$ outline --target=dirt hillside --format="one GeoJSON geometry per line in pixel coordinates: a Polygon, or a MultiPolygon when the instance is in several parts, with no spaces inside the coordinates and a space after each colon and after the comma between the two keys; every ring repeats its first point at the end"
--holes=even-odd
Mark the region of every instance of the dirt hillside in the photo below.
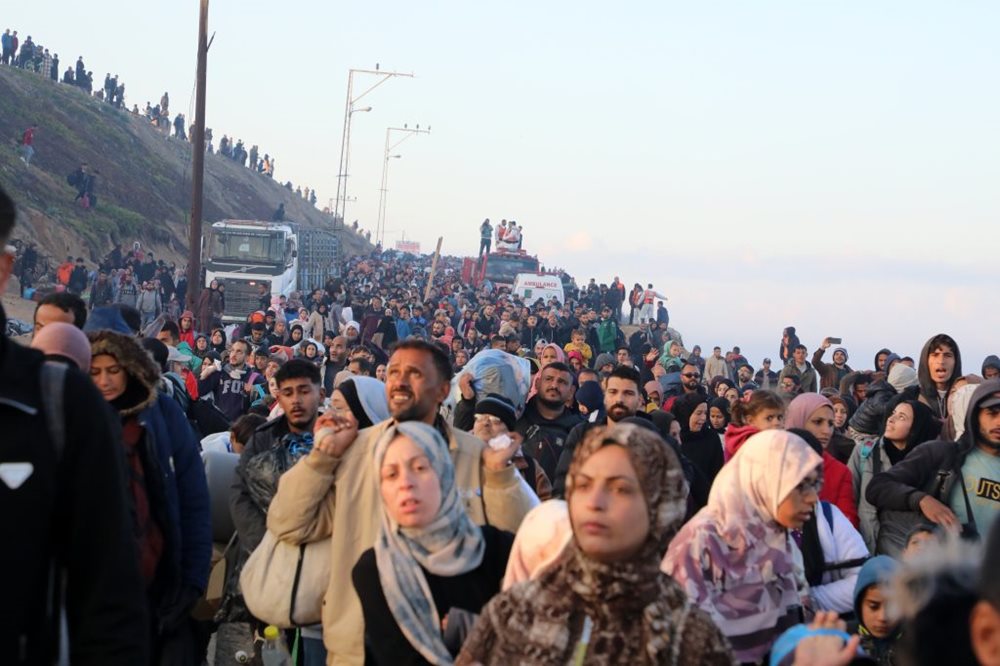
{"type": "MultiPolygon", "coordinates": [[[[184,263],[188,245],[188,213],[190,208],[192,147],[188,142],[168,137],[153,128],[145,118],[117,110],[76,88],[9,67],[0,68],[0,186],[14,198],[24,215],[14,237],[37,243],[45,253],[59,261],[69,253],[95,261],[108,252],[116,241],[129,246],[137,239],[161,257],[184,263]],[[97,208],[87,211],[74,204],[75,190],[66,179],[83,161],[97,171],[97,208]],[[18,146],[23,131],[32,124],[38,124],[34,145],[36,153],[29,168],[19,159],[18,146]]],[[[204,225],[225,218],[270,219],[277,205],[284,202],[287,218],[314,227],[331,227],[332,219],[278,183],[218,154],[206,156],[204,225]]],[[[372,246],[350,230],[343,237],[344,256],[370,251],[372,246]]]]}

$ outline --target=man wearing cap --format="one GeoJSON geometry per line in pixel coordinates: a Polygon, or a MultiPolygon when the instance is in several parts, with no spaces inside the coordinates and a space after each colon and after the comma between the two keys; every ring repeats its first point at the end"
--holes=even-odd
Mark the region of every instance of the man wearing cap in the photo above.
{"type": "Polygon", "coordinates": [[[758,370],[754,376],[754,381],[762,390],[776,390],[778,382],[778,373],[771,370],[771,358],[764,358],[762,362],[762,368],[758,370]]]}
{"type": "MultiPolygon", "coordinates": [[[[489,445],[491,439],[504,435],[508,435],[515,430],[516,414],[514,404],[503,395],[491,393],[476,403],[473,434],[489,445]]],[[[551,498],[551,484],[541,465],[531,456],[527,454],[523,444],[511,460],[534,493],[543,501],[551,498]]]]}
{"type": "Polygon", "coordinates": [[[956,442],[939,440],[922,444],[889,470],[873,477],[866,492],[867,500],[880,511],[919,511],[927,520],[968,536],[983,535],[990,530],[1000,512],[1000,378],[983,382],[974,392],[967,412],[965,432],[956,442]]]}
{"type": "Polygon", "coordinates": [[[822,359],[825,352],[831,345],[829,338],[825,338],[820,347],[814,353],[812,359],[812,365],[820,376],[820,388],[839,388],[842,379],[853,370],[847,365],[848,355],[847,350],[842,347],[834,348],[832,365],[823,362],[822,359]]]}

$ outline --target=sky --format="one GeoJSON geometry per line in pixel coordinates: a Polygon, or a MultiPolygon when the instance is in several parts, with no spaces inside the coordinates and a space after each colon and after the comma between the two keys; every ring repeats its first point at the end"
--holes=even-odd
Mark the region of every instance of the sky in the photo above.
{"type": "MultiPolygon", "coordinates": [[[[277,178],[316,189],[322,203],[335,196],[348,69],[361,67],[415,74],[389,80],[357,104],[373,111],[354,114],[346,219],[373,229],[377,216],[386,127],[406,124],[433,128],[401,145],[389,168],[386,240],[415,239],[429,252],[441,235],[445,254],[474,255],[481,220],[517,219],[525,228],[525,246],[547,266],[563,266],[579,279],[652,283],[669,298],[670,317],[689,345],[740,347],[756,367],[762,357],[775,355],[783,326],[794,325],[811,351],[826,335],[842,337],[856,368],[868,368],[880,346],[916,357],[927,337],[944,330],[962,346],[966,370],[977,370],[986,353],[1000,353],[996,263],[1000,212],[1000,53],[994,36],[1000,10],[996,2],[858,1],[575,2],[435,3],[212,0],[209,19],[208,122],[217,138],[229,133],[277,157],[277,178]]],[[[172,110],[193,114],[198,1],[167,9],[119,0],[34,0],[5,7],[0,20],[60,54],[63,70],[81,54],[99,82],[109,70],[126,83],[127,101],[141,106],[169,90],[172,110]]]]}

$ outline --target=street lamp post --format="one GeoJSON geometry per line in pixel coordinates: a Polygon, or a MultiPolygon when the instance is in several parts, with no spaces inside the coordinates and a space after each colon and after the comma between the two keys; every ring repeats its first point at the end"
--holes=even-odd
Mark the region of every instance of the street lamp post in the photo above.
{"type": "Polygon", "coordinates": [[[333,212],[335,227],[339,216],[341,228],[346,224],[347,183],[349,160],[349,151],[351,120],[354,112],[371,111],[371,106],[363,109],[355,109],[354,105],[369,93],[383,83],[393,77],[413,77],[413,73],[405,73],[390,71],[380,71],[377,64],[375,70],[357,69],[350,69],[349,72],[339,166],[337,176],[337,195],[333,212]],[[358,95],[354,95],[354,74],[363,74],[377,77],[377,81],[358,95]]]}
{"type": "Polygon", "coordinates": [[[391,154],[391,152],[408,139],[417,134],[429,134],[431,129],[428,125],[427,129],[420,129],[419,124],[414,128],[409,128],[407,124],[401,128],[389,126],[386,130],[386,136],[382,175],[380,191],[379,209],[375,235],[376,243],[384,242],[386,207],[387,209],[387,181],[389,160],[401,158],[400,154],[391,154]],[[391,143],[391,136],[394,131],[405,135],[394,143],[391,143]]]}

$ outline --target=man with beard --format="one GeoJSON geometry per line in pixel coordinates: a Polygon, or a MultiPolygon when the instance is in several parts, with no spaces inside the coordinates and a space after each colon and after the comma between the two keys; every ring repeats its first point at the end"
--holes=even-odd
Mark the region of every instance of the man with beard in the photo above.
{"type": "Polygon", "coordinates": [[[748,384],[753,382],[754,370],[748,363],[745,362],[737,366],[737,386],[741,391],[748,384]]]}
{"type": "Polygon", "coordinates": [[[842,347],[835,348],[833,352],[833,365],[821,361],[825,352],[831,345],[830,338],[825,338],[820,347],[812,356],[812,365],[820,375],[820,388],[839,388],[840,384],[844,377],[854,371],[847,365],[848,355],[847,350],[842,347]]]}
{"type": "MultiPolygon", "coordinates": [[[[706,394],[707,392],[704,386],[701,382],[701,374],[697,365],[688,361],[681,368],[680,375],[682,394],[706,394]]],[[[666,412],[670,410],[674,402],[679,396],[675,395],[668,398],[665,402],[663,408],[666,412]]]]}
{"type": "Polygon", "coordinates": [[[598,425],[613,425],[640,412],[643,404],[639,373],[633,368],[618,366],[608,377],[604,394],[605,418],[581,423],[571,430],[564,444],[553,479],[553,498],[565,498],[566,478],[576,447],[584,438],[589,429],[598,425]]]}
{"type": "Polygon", "coordinates": [[[866,491],[867,500],[880,511],[880,518],[888,512],[920,512],[926,520],[969,537],[986,535],[1000,514],[1000,378],[983,382],[974,392],[967,411],[965,432],[957,441],[941,440],[920,444],[908,456],[888,470],[873,477],[866,491]]]}
{"type": "MultiPolygon", "coordinates": [[[[243,415],[249,405],[248,397],[254,388],[249,382],[250,376],[256,371],[245,364],[251,347],[245,340],[238,340],[233,343],[229,353],[229,362],[222,367],[221,372],[213,363],[204,363],[198,383],[197,395],[202,396],[212,394],[215,404],[231,422],[243,415]]],[[[256,380],[259,384],[264,381],[263,377],[258,375],[256,380]]]]}
{"type": "MultiPolygon", "coordinates": [[[[239,572],[246,560],[263,539],[266,529],[267,509],[259,504],[263,499],[252,490],[262,486],[277,487],[280,472],[271,466],[266,469],[275,473],[274,478],[262,479],[261,474],[266,472],[264,466],[251,463],[255,458],[277,446],[285,447],[291,460],[297,460],[308,454],[313,444],[312,429],[324,397],[319,370],[315,365],[303,359],[292,359],[283,365],[275,375],[278,402],[284,414],[261,425],[246,444],[235,471],[235,479],[230,495],[230,511],[238,537],[238,547],[229,549],[234,553],[234,560],[227,568],[229,572],[239,572]]],[[[227,595],[222,604],[221,614],[224,620],[220,626],[217,655],[230,654],[249,645],[248,653],[253,654],[253,629],[250,615],[239,595],[227,595]]],[[[242,341],[233,344],[234,350],[243,345],[242,341]]]]}
{"type": "Polygon", "coordinates": [[[332,395],[334,379],[338,373],[345,369],[347,362],[347,354],[348,342],[346,337],[342,336],[337,336],[333,340],[329,347],[328,355],[324,365],[324,389],[328,395],[332,395]]]}
{"type": "Polygon", "coordinates": [[[583,418],[567,409],[566,404],[572,397],[575,389],[571,369],[562,362],[554,362],[542,369],[537,381],[538,393],[528,401],[523,414],[514,427],[524,438],[523,450],[541,465],[549,479],[553,478],[563,450],[563,444],[574,427],[583,422],[583,418]]]}
{"type": "Polygon", "coordinates": [[[313,542],[330,537],[330,580],[324,597],[322,622],[324,643],[333,663],[364,664],[364,630],[360,602],[351,582],[351,571],[361,554],[375,544],[382,518],[378,495],[379,479],[371,463],[375,446],[381,437],[398,422],[418,421],[436,428],[448,443],[454,466],[454,483],[468,515],[477,525],[487,524],[515,533],[525,514],[537,503],[537,497],[521,482],[511,461],[520,446],[519,436],[505,449],[493,450],[472,434],[449,427],[437,412],[450,391],[452,372],[447,354],[433,343],[413,338],[397,344],[387,367],[386,393],[391,418],[358,432],[357,422],[327,411],[314,425],[315,444],[311,452],[283,476],[267,514],[268,528],[279,538],[294,545],[313,542]]]}

